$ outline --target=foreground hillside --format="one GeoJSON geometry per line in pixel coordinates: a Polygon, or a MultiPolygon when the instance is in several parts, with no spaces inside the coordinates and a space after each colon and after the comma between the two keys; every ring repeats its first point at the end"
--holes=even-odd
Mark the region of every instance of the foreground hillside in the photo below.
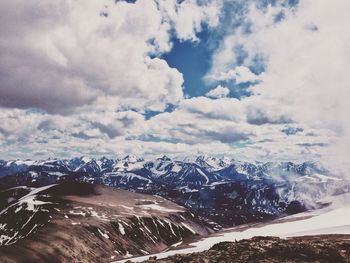
{"type": "Polygon", "coordinates": [[[0,192],[0,262],[106,262],[116,259],[159,252],[174,244],[197,235],[206,235],[212,231],[203,225],[190,213],[186,209],[160,197],[134,193],[128,191],[114,189],[109,187],[74,183],[66,183],[59,185],[51,185],[39,188],[17,187],[5,190],[0,192]]]}
{"type": "Polygon", "coordinates": [[[301,213],[267,222],[263,222],[243,225],[217,232],[208,236],[194,241],[189,244],[182,244],[176,247],[176,249],[172,249],[155,254],[130,259],[136,262],[142,262],[149,259],[150,256],[162,259],[180,254],[185,255],[196,253],[201,253],[208,250],[219,243],[226,242],[232,242],[250,239],[257,236],[265,236],[284,238],[302,237],[305,239],[313,236],[346,235],[345,238],[350,237],[350,226],[348,217],[350,213],[350,207],[349,203],[350,197],[349,193],[344,195],[335,196],[331,199],[326,199],[331,203],[322,209],[301,213]]]}
{"type": "Polygon", "coordinates": [[[330,236],[298,237],[299,238],[283,239],[275,237],[255,237],[251,239],[246,239],[236,242],[226,242],[218,243],[208,250],[203,252],[181,255],[176,255],[163,259],[152,258],[142,262],[153,263],[190,263],[225,262],[230,263],[234,262],[238,263],[257,262],[281,263],[282,262],[294,263],[313,262],[332,262],[337,263],[346,262],[350,262],[350,243],[349,236],[336,235],[330,236]]]}

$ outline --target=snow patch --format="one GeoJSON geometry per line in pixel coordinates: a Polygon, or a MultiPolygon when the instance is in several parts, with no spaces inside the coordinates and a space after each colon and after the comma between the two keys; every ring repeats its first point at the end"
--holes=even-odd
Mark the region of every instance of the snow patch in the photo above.
{"type": "Polygon", "coordinates": [[[161,206],[158,204],[147,204],[145,205],[140,205],[140,207],[144,208],[142,209],[150,210],[154,210],[158,211],[162,213],[171,212],[175,213],[176,212],[181,212],[180,210],[172,209],[167,208],[163,206],[161,206]]]}
{"type": "Polygon", "coordinates": [[[196,234],[195,230],[192,229],[194,228],[192,228],[185,223],[183,222],[181,222],[181,226],[182,224],[183,226],[194,234],[196,234]]]}
{"type": "Polygon", "coordinates": [[[125,231],[124,226],[120,223],[118,223],[119,230],[122,235],[125,235],[125,231]]]}
{"type": "Polygon", "coordinates": [[[109,239],[109,238],[108,234],[103,232],[98,228],[98,231],[101,235],[102,236],[107,239],[109,239]]]}
{"type": "MultiPolygon", "coordinates": [[[[234,227],[231,231],[227,231],[220,234],[215,234],[192,243],[187,248],[175,250],[170,250],[157,254],[138,257],[132,259],[133,262],[140,262],[146,260],[151,256],[155,256],[159,259],[178,254],[185,254],[204,251],[207,250],[215,244],[226,241],[233,242],[236,240],[247,239],[257,236],[277,236],[283,238],[307,235],[338,234],[350,234],[350,222],[349,224],[350,205],[332,210],[321,210],[310,212],[301,213],[297,215],[286,217],[282,223],[275,223],[259,227],[255,227],[242,231],[236,231],[234,227]],[[294,221],[288,221],[288,219],[294,220],[300,218],[300,220],[294,221]]],[[[122,263],[126,261],[118,261],[122,263]]]]}
{"type": "Polygon", "coordinates": [[[200,175],[204,177],[206,181],[206,183],[209,183],[209,179],[205,173],[198,168],[196,168],[196,169],[200,175]]]}

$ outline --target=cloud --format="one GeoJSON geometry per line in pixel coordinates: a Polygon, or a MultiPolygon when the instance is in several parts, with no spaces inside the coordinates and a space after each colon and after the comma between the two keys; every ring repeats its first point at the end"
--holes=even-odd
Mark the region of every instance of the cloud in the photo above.
{"type": "Polygon", "coordinates": [[[288,127],[284,127],[281,131],[287,135],[294,135],[298,133],[303,131],[303,129],[298,127],[290,127],[286,126],[288,127]]]}
{"type": "Polygon", "coordinates": [[[90,136],[85,133],[81,131],[80,132],[74,133],[71,134],[71,136],[82,139],[86,140],[94,138],[93,136],[90,136]]]}
{"type": "Polygon", "coordinates": [[[204,23],[210,28],[216,27],[219,22],[219,16],[221,9],[223,6],[223,0],[205,1],[188,0],[186,1],[181,1],[181,4],[177,3],[177,1],[158,1],[161,10],[165,12],[173,25],[177,37],[182,40],[199,41],[199,40],[196,34],[201,31],[204,23]]]}
{"type": "Polygon", "coordinates": [[[147,121],[148,128],[147,133],[160,139],[170,141],[174,140],[195,146],[200,144],[212,142],[218,142],[230,144],[251,139],[255,137],[255,130],[251,129],[251,125],[247,124],[243,113],[243,109],[237,99],[231,98],[212,99],[204,97],[198,97],[184,100],[179,105],[179,107],[170,113],[163,113],[156,116],[147,121]]]}
{"type": "Polygon", "coordinates": [[[267,5],[259,9],[254,5],[230,16],[245,18],[228,31],[212,57],[212,68],[208,74],[218,86],[203,96],[184,99],[182,74],[168,65],[161,55],[172,50],[171,36],[184,41],[199,41],[198,34],[204,27],[221,29],[228,26],[221,24],[229,14],[220,1],[165,1],[139,0],[132,4],[122,1],[75,1],[61,0],[54,2],[16,0],[0,4],[0,53],[0,109],[0,156],[17,158],[38,156],[65,157],[85,154],[114,156],[118,154],[131,153],[148,156],[162,154],[184,155],[199,153],[224,154],[241,159],[258,160],[304,160],[331,156],[338,163],[346,156],[350,146],[349,103],[349,46],[350,36],[347,29],[349,3],[345,0],[330,1],[320,0],[316,6],[309,0],[301,0],[297,8],[290,9],[284,4],[267,5]],[[225,88],[228,82],[239,84],[251,83],[248,97],[229,98],[236,90],[225,88]],[[147,109],[159,112],[156,116],[145,119],[147,109]],[[163,112],[168,105],[172,105],[172,112],[163,112]],[[40,108],[46,111],[35,111],[32,107],[40,108]]]}
{"type": "Polygon", "coordinates": [[[118,136],[119,136],[123,135],[123,131],[114,125],[108,124],[104,124],[96,122],[91,123],[92,127],[99,129],[101,132],[107,135],[108,135],[108,137],[113,139],[114,138],[118,136]]]}
{"type": "Polygon", "coordinates": [[[248,123],[255,125],[274,124],[286,124],[291,123],[293,122],[291,118],[287,115],[279,114],[270,114],[263,108],[259,108],[252,105],[247,109],[247,119],[248,123]]]}
{"type": "Polygon", "coordinates": [[[298,144],[298,145],[306,147],[316,147],[314,146],[322,147],[329,146],[325,143],[302,143],[298,144]]]}
{"type": "Polygon", "coordinates": [[[10,131],[8,131],[2,128],[0,128],[0,134],[6,137],[10,135],[11,134],[10,131]]]}
{"type": "MultiPolygon", "coordinates": [[[[276,21],[276,15],[281,12],[280,6],[269,6],[262,10],[252,5],[247,14],[247,20],[250,24],[248,33],[243,26],[225,38],[220,48],[214,55],[212,72],[227,74],[227,68],[239,62],[240,54],[235,51],[238,46],[245,55],[239,64],[248,67],[254,67],[257,57],[263,57],[265,72],[261,77],[260,82],[250,88],[251,97],[242,99],[242,103],[249,104],[248,117],[248,122],[257,125],[293,123],[299,126],[305,126],[309,129],[322,130],[328,130],[332,134],[322,139],[325,141],[314,144],[320,146],[328,143],[328,152],[321,149],[317,149],[319,157],[326,156],[331,152],[337,162],[342,162],[347,147],[338,147],[339,143],[343,145],[350,145],[350,124],[345,113],[350,111],[349,105],[346,101],[350,94],[348,85],[350,78],[346,71],[350,65],[349,55],[350,49],[348,43],[350,39],[350,33],[347,26],[349,20],[345,10],[350,8],[349,2],[345,0],[338,0],[331,3],[324,0],[319,1],[316,7],[311,0],[301,0],[297,9],[290,9],[282,8],[284,15],[282,19],[276,21]]],[[[302,133],[297,139],[301,141],[306,140],[306,134],[302,133]]],[[[304,154],[314,155],[311,149],[304,149],[304,154]]],[[[312,145],[300,141],[299,146],[312,145]]],[[[284,151],[288,151],[287,147],[284,151]]]]}
{"type": "Polygon", "coordinates": [[[231,69],[226,72],[220,72],[215,75],[210,75],[206,77],[212,81],[223,81],[227,82],[230,81],[234,81],[236,85],[251,82],[256,82],[259,80],[259,76],[253,73],[248,67],[242,66],[238,66],[233,69],[231,69]]]}
{"type": "Polygon", "coordinates": [[[217,86],[217,87],[213,89],[206,93],[207,98],[208,97],[215,98],[220,98],[227,97],[227,96],[230,92],[230,90],[226,87],[224,87],[220,85],[217,86]]]}
{"type": "Polygon", "coordinates": [[[243,120],[245,116],[244,112],[244,106],[238,99],[232,98],[226,98],[218,99],[214,100],[209,98],[203,97],[190,98],[192,99],[183,100],[179,106],[179,110],[174,112],[185,112],[199,116],[206,119],[227,120],[225,121],[239,122],[243,120]]]}
{"type": "Polygon", "coordinates": [[[220,8],[216,0],[198,6],[194,0],[178,3],[174,0],[167,1],[139,0],[134,3],[105,0],[100,1],[88,0],[47,2],[39,0],[31,1],[18,0],[0,3],[0,22],[2,26],[0,30],[0,58],[0,106],[12,108],[29,108],[34,107],[43,109],[50,113],[69,114],[77,108],[95,103],[98,98],[105,96],[114,97],[118,108],[133,108],[135,104],[139,110],[163,110],[167,104],[177,104],[183,97],[183,78],[181,73],[168,65],[166,61],[158,57],[162,53],[170,51],[172,45],[170,41],[171,35],[174,29],[179,39],[194,40],[204,24],[214,26],[218,23],[217,14],[220,8]]]}
{"type": "Polygon", "coordinates": [[[38,125],[37,127],[39,130],[46,131],[54,130],[58,128],[54,121],[50,119],[48,119],[41,121],[38,125]]]}
{"type": "Polygon", "coordinates": [[[113,157],[127,153],[132,153],[143,156],[153,156],[159,154],[169,154],[179,156],[202,153],[209,153],[219,155],[223,154],[245,160],[298,159],[313,156],[323,151],[320,143],[329,143],[329,139],[333,136],[328,130],[312,130],[306,126],[302,126],[304,131],[288,137],[282,131],[284,124],[274,124],[254,125],[247,122],[244,105],[239,100],[232,98],[211,99],[202,97],[183,100],[173,112],[159,114],[147,120],[139,113],[131,111],[83,113],[67,116],[57,116],[53,119],[51,115],[21,110],[4,110],[0,112],[0,117],[6,121],[2,125],[7,129],[11,129],[11,134],[6,138],[0,138],[0,156],[7,158],[32,158],[37,155],[39,159],[45,157],[70,157],[83,154],[95,156],[106,155],[113,157]]]}

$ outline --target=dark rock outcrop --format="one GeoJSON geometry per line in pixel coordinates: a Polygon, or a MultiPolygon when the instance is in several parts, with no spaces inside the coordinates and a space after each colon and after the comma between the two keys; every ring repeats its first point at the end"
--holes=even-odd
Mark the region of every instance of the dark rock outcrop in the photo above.
{"type": "Polygon", "coordinates": [[[163,259],[151,258],[143,262],[152,263],[209,263],[221,262],[234,263],[262,262],[277,263],[286,262],[291,263],[320,262],[345,263],[350,262],[350,242],[349,237],[332,235],[332,236],[301,237],[288,239],[282,239],[275,237],[255,237],[251,239],[243,240],[236,242],[224,242],[216,244],[210,249],[204,252],[173,256],[163,259]]]}

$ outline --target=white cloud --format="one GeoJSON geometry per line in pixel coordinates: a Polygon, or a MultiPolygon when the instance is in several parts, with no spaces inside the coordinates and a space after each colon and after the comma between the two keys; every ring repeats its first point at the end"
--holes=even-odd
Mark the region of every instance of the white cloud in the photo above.
{"type": "Polygon", "coordinates": [[[239,84],[258,81],[261,77],[257,75],[252,72],[248,67],[242,66],[238,66],[233,69],[231,69],[225,72],[220,72],[215,75],[208,75],[207,78],[211,81],[233,81],[237,84],[239,84]]]}
{"type": "Polygon", "coordinates": [[[235,35],[227,35],[223,40],[220,47],[216,50],[212,58],[212,65],[211,69],[207,77],[205,78],[209,80],[212,79],[212,76],[216,76],[231,69],[234,65],[237,65],[237,60],[238,54],[236,54],[235,47],[236,43],[236,39],[235,35]]]}
{"type": "Polygon", "coordinates": [[[174,30],[176,35],[183,40],[197,41],[196,35],[204,22],[214,27],[218,22],[217,12],[220,8],[220,1],[207,1],[199,8],[193,0],[177,4],[173,1],[158,1],[158,6],[152,1],[139,0],[135,4],[107,1],[73,1],[63,0],[54,3],[36,0],[41,8],[34,8],[29,1],[17,0],[0,4],[0,35],[7,38],[1,38],[0,47],[1,58],[0,65],[0,105],[10,107],[41,107],[52,113],[36,113],[30,110],[4,109],[0,111],[1,126],[0,131],[0,155],[18,157],[80,155],[110,155],[127,152],[143,155],[168,153],[176,155],[197,153],[226,154],[238,158],[254,160],[291,159],[308,159],[331,155],[339,164],[340,156],[348,156],[350,127],[348,119],[349,75],[347,71],[350,67],[350,33],[347,29],[349,2],[345,0],[330,1],[320,0],[316,6],[309,0],[302,0],[298,10],[291,12],[285,10],[285,19],[276,24],[273,19],[280,9],[270,8],[264,11],[251,8],[248,14],[251,24],[251,34],[247,34],[242,28],[227,36],[213,58],[213,66],[210,73],[218,81],[233,81],[239,83],[260,81],[251,90],[252,96],[236,99],[227,97],[229,90],[221,85],[205,94],[215,99],[200,97],[184,99],[182,91],[183,78],[180,72],[169,67],[164,60],[155,56],[171,49],[169,30],[174,30]],[[265,59],[266,72],[257,76],[249,70],[258,54],[265,59]],[[178,104],[173,112],[164,112],[148,120],[141,114],[147,109],[162,111],[167,103],[178,104]],[[291,125],[304,130],[288,136],[281,131],[291,125]],[[240,65],[236,45],[241,45],[247,56],[240,65]],[[66,113],[78,106],[79,110],[64,116],[51,114],[66,113]],[[334,142],[338,142],[337,147],[329,148],[334,142]],[[108,17],[99,16],[103,11],[108,17]]]}
{"type": "Polygon", "coordinates": [[[219,21],[219,15],[223,4],[223,0],[206,1],[199,5],[197,0],[191,0],[183,1],[180,5],[175,1],[159,0],[158,3],[162,11],[167,15],[174,27],[177,37],[182,40],[199,41],[196,34],[202,30],[202,25],[204,22],[210,27],[214,27],[218,25],[219,21]]]}
{"type": "Polygon", "coordinates": [[[160,114],[148,120],[138,113],[133,111],[115,112],[103,112],[99,109],[95,112],[85,112],[68,116],[55,116],[21,110],[4,110],[0,112],[0,118],[5,120],[2,126],[9,132],[0,136],[0,157],[5,158],[32,158],[34,154],[37,158],[56,157],[67,157],[79,155],[86,155],[99,156],[104,155],[113,156],[133,153],[142,156],[152,156],[162,154],[169,154],[179,156],[201,153],[207,153],[219,155],[223,154],[240,159],[253,160],[264,160],[279,159],[288,160],[306,158],[317,155],[326,149],[321,144],[328,143],[330,138],[335,136],[327,130],[322,131],[303,126],[304,131],[292,136],[288,136],[281,132],[285,125],[276,123],[259,125],[248,123],[246,111],[249,104],[242,104],[239,100],[232,98],[211,99],[203,97],[183,100],[174,112],[160,114]]]}
{"type": "Polygon", "coordinates": [[[0,106],[23,108],[36,107],[44,109],[51,113],[68,113],[76,108],[94,103],[98,97],[109,96],[114,98],[120,108],[137,107],[138,109],[163,110],[167,103],[177,104],[183,97],[182,85],[183,81],[182,73],[172,68],[161,58],[149,58],[152,56],[167,52],[171,49],[170,32],[173,26],[179,38],[194,40],[204,22],[213,27],[217,22],[217,14],[219,6],[214,2],[199,6],[193,1],[186,1],[180,4],[173,0],[165,1],[139,0],[132,4],[124,1],[62,0],[56,2],[15,0],[10,2],[1,2],[0,7],[1,38],[0,47],[0,77],[1,81],[0,98],[0,106]]]}
{"type": "Polygon", "coordinates": [[[207,93],[206,94],[207,97],[216,98],[220,98],[227,97],[227,96],[230,92],[230,90],[226,87],[224,87],[220,85],[217,86],[217,87],[211,90],[207,93]]]}
{"type": "MultiPolygon", "coordinates": [[[[240,45],[248,55],[243,62],[244,67],[254,65],[254,59],[257,55],[265,58],[266,70],[261,77],[261,83],[251,88],[254,96],[242,100],[242,102],[249,104],[254,118],[260,115],[261,124],[275,122],[281,120],[293,122],[297,125],[306,125],[309,129],[328,130],[332,133],[338,135],[338,140],[333,136],[325,137],[325,141],[332,141],[331,145],[341,138],[342,145],[349,145],[350,125],[347,114],[350,110],[347,100],[350,94],[349,88],[350,76],[347,72],[350,67],[350,48],[347,44],[350,40],[350,32],[348,28],[349,19],[346,10],[350,9],[350,3],[345,0],[339,0],[331,2],[324,0],[318,1],[316,6],[311,0],[303,0],[296,11],[285,10],[285,19],[275,24],[275,15],[280,12],[279,8],[271,7],[263,11],[259,10],[252,6],[247,16],[251,23],[250,34],[245,33],[243,29],[238,29],[235,34],[227,36],[221,49],[214,55],[212,72],[225,74],[230,61],[234,64],[237,60],[237,54],[233,51],[235,46],[240,45]]],[[[326,151],[319,150],[319,155],[326,154],[326,151]]],[[[306,136],[297,138],[301,141],[306,140],[306,136]]],[[[346,156],[342,150],[340,155],[346,156]]]]}

